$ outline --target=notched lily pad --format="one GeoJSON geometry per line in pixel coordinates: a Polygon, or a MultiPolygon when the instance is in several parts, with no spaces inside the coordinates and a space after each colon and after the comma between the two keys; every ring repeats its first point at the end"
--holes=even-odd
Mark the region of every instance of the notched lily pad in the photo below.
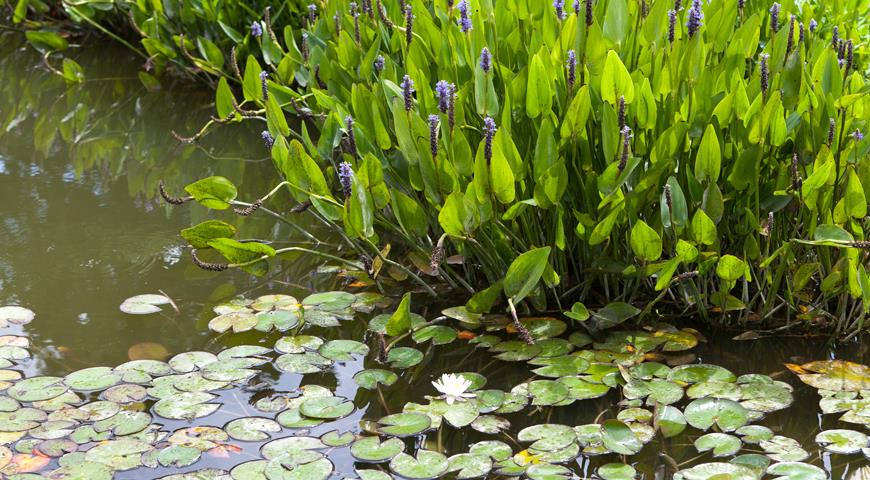
{"type": "Polygon", "coordinates": [[[32,310],[19,306],[2,306],[0,309],[0,328],[6,328],[10,325],[26,325],[33,321],[36,315],[32,310]]]}
{"type": "Polygon", "coordinates": [[[390,469],[396,474],[409,479],[424,480],[437,478],[447,472],[449,468],[449,463],[447,457],[438,452],[427,450],[418,450],[416,456],[412,456],[404,453],[399,454],[390,461],[390,469]]]}

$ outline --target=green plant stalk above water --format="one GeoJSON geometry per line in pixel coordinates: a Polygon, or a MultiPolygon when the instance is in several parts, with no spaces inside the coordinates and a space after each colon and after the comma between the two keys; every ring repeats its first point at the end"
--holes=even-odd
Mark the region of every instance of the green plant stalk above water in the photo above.
{"type": "MultiPolygon", "coordinates": [[[[385,1],[364,12],[343,1],[318,3],[314,22],[296,5],[301,30],[258,20],[262,36],[242,35],[244,21],[234,16],[234,35],[212,31],[168,38],[157,26],[146,31],[153,58],[174,58],[180,49],[197,68],[222,76],[216,90],[217,122],[264,120],[272,140],[271,155],[292,196],[323,221],[339,228],[347,243],[364,256],[377,257],[389,243],[393,265],[420,270],[474,291],[503,283],[513,304],[527,298],[536,309],[580,298],[586,303],[645,302],[650,313],[659,299],[688,310],[718,310],[823,320],[843,332],[861,329],[870,304],[870,282],[866,270],[867,191],[870,187],[870,139],[864,139],[868,105],[864,45],[867,7],[860,2],[784,4],[774,23],[768,3],[715,0],[671,12],[672,2],[597,1],[588,17],[582,1],[562,19],[549,3],[526,0],[472,1],[465,26],[461,7],[443,0],[429,3],[385,1]],[[525,252],[540,252],[549,247],[542,269],[517,263],[525,252]],[[438,263],[453,252],[465,257],[463,267],[438,263]],[[291,131],[286,115],[304,118],[299,132],[291,131]],[[336,173],[343,162],[353,170],[342,185],[336,173]],[[225,56],[217,46],[230,43],[240,55],[225,56]],[[455,84],[455,97],[438,99],[438,93],[455,84]],[[529,289],[508,291],[508,283],[530,283],[529,289]],[[701,26],[688,20],[702,10],[701,26]]],[[[275,254],[268,246],[213,237],[200,246],[216,248],[235,265],[275,254]]],[[[191,195],[208,207],[226,208],[238,193],[226,179],[205,179],[191,195]]],[[[134,7],[130,15],[143,27],[155,13],[148,7],[134,7]]],[[[481,291],[471,306],[486,311],[497,296],[481,291]]],[[[263,271],[261,262],[245,268],[263,271]]]]}

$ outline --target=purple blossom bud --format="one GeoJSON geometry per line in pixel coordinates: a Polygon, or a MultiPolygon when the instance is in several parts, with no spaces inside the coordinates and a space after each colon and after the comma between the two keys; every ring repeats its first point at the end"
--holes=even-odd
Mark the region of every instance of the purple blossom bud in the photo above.
{"type": "Polygon", "coordinates": [[[793,156],[791,168],[792,184],[792,189],[798,191],[801,189],[802,184],[802,180],[799,169],[799,157],[796,151],[793,156]]]}
{"type": "Polygon", "coordinates": [[[794,46],[794,32],[795,16],[791,15],[789,19],[789,28],[787,41],[786,56],[790,54],[794,46]]]}
{"type": "Polygon", "coordinates": [[[699,28],[703,25],[702,21],[704,17],[702,9],[702,4],[701,0],[692,0],[692,4],[687,14],[687,20],[686,24],[689,36],[691,39],[698,32],[699,28]]]}
{"type": "Polygon", "coordinates": [[[573,49],[567,52],[567,60],[566,64],[567,74],[567,85],[569,93],[573,92],[576,80],[576,53],[573,49]]]}
{"type": "Polygon", "coordinates": [[[673,202],[671,189],[669,184],[664,184],[664,194],[666,205],[668,209],[669,215],[671,214],[673,207],[673,202]]]}
{"type": "Polygon", "coordinates": [[[769,11],[770,15],[770,26],[773,33],[777,33],[779,29],[779,23],[780,3],[773,3],[769,11]]]}
{"type": "Polygon", "coordinates": [[[341,32],[341,11],[339,10],[334,14],[333,18],[336,35],[337,36],[339,36],[341,32]]]}
{"type": "Polygon", "coordinates": [[[830,119],[829,117],[829,127],[828,131],[827,142],[829,146],[832,146],[834,141],[835,136],[836,124],[835,118],[831,117],[830,119]]]}
{"type": "Polygon", "coordinates": [[[855,141],[859,141],[863,140],[864,136],[862,132],[858,129],[856,129],[851,135],[855,141]]]}
{"type": "Polygon", "coordinates": [[[359,21],[359,14],[357,10],[358,5],[354,2],[350,2],[349,6],[350,12],[354,20],[354,38],[358,46],[361,42],[360,28],[359,21]]]}
{"type": "Polygon", "coordinates": [[[354,127],[354,121],[351,115],[347,115],[345,118],[345,123],[349,148],[351,154],[355,157],[358,155],[357,144],[355,136],[354,127]]]}
{"type": "Polygon", "coordinates": [[[450,92],[450,87],[448,82],[444,80],[441,80],[436,83],[435,90],[439,103],[439,108],[442,113],[447,113],[448,109],[449,98],[450,92]]]}
{"type": "Polygon", "coordinates": [[[267,149],[271,151],[272,148],[274,144],[274,139],[268,130],[265,130],[261,132],[261,136],[264,143],[267,149]]]}
{"type": "Polygon", "coordinates": [[[580,16],[581,6],[580,0],[574,0],[573,3],[573,9],[576,15],[580,16]]]}
{"type": "Polygon", "coordinates": [[[818,24],[816,20],[815,19],[811,19],[809,23],[809,28],[810,32],[815,32],[815,31],[817,28],[818,24]]]}
{"type": "Polygon", "coordinates": [[[410,3],[405,6],[406,38],[406,42],[409,46],[413,39],[413,27],[414,17],[412,7],[410,3]]]}
{"type": "Polygon", "coordinates": [[[674,0],[674,6],[673,10],[677,12],[681,10],[682,8],[682,0],[674,0]]]}
{"type": "Polygon", "coordinates": [[[371,0],[362,0],[361,5],[362,11],[363,13],[368,15],[373,18],[373,14],[374,14],[372,6],[371,0]]]}
{"type": "Polygon", "coordinates": [[[760,80],[761,90],[764,97],[766,98],[769,87],[769,72],[768,61],[769,55],[763,53],[760,57],[760,80]]]}
{"type": "Polygon", "coordinates": [[[586,14],[585,22],[587,26],[591,26],[594,20],[593,13],[593,0],[585,0],[585,16],[586,14]]]}
{"type": "Polygon", "coordinates": [[[430,131],[430,150],[433,158],[437,157],[439,145],[438,144],[438,126],[440,119],[438,115],[432,114],[428,118],[429,125],[430,131]]]}
{"type": "Polygon", "coordinates": [[[622,137],[623,143],[623,147],[619,163],[617,167],[620,173],[624,170],[627,164],[630,146],[630,141],[633,136],[631,132],[631,128],[627,126],[623,126],[620,132],[622,137]]]}
{"type": "Polygon", "coordinates": [[[268,87],[267,82],[268,76],[268,72],[264,71],[260,71],[259,77],[261,82],[262,94],[264,102],[268,100],[268,87]]]}
{"type": "Polygon", "coordinates": [[[839,37],[839,30],[838,26],[834,25],[832,32],[832,46],[836,51],[839,47],[840,40],[839,37]]]}
{"type": "Polygon", "coordinates": [[[805,39],[805,28],[803,22],[799,23],[799,43],[803,43],[805,39]]]}
{"type": "Polygon", "coordinates": [[[374,70],[378,73],[382,72],[385,66],[385,61],[383,56],[382,55],[378,55],[375,60],[374,59],[373,66],[374,70]]]}
{"type": "Polygon", "coordinates": [[[669,10],[668,13],[669,24],[668,25],[668,41],[672,44],[675,40],[676,10],[669,10]]]}
{"type": "Polygon", "coordinates": [[[259,21],[256,21],[251,24],[250,31],[251,29],[251,35],[254,37],[258,37],[262,36],[263,31],[261,25],[259,21]]]}
{"type": "Polygon", "coordinates": [[[350,163],[346,162],[342,162],[339,166],[338,171],[338,175],[345,199],[349,198],[352,193],[352,179],[354,174],[350,163]]]}
{"type": "Polygon", "coordinates": [[[415,83],[411,79],[409,75],[404,75],[402,83],[400,85],[403,91],[404,102],[406,111],[410,111],[413,107],[413,94],[415,91],[413,87],[415,83]]]}
{"type": "Polygon", "coordinates": [[[624,95],[621,95],[618,100],[618,109],[617,113],[618,117],[618,124],[621,132],[626,128],[626,120],[625,116],[626,110],[625,98],[624,95]]]}
{"type": "Polygon", "coordinates": [[[460,27],[462,32],[465,33],[469,32],[472,28],[472,23],[470,19],[470,5],[468,0],[461,0],[457,5],[460,15],[458,20],[458,24],[460,27]]]}
{"type": "Polygon", "coordinates": [[[852,68],[854,59],[854,49],[852,40],[848,40],[844,43],[846,43],[846,73],[852,68]]]}
{"type": "Polygon", "coordinates": [[[314,4],[310,4],[307,6],[308,12],[308,18],[311,23],[314,23],[316,19],[317,15],[317,6],[314,4]]]}
{"type": "Polygon", "coordinates": [[[556,15],[559,20],[563,20],[567,17],[564,11],[564,0],[553,0],[552,4],[555,10],[556,15]]]}
{"type": "Polygon", "coordinates": [[[490,163],[492,156],[492,143],[495,133],[496,135],[497,127],[495,121],[488,115],[484,120],[484,125],[483,130],[485,138],[484,153],[485,158],[488,164],[490,163]]]}
{"type": "Polygon", "coordinates": [[[483,47],[480,56],[480,61],[479,65],[486,75],[491,71],[491,56],[490,52],[487,47],[483,47]]]}
{"type": "Polygon", "coordinates": [[[303,31],[301,38],[300,52],[302,56],[304,62],[307,63],[309,58],[309,50],[308,33],[303,31]]]}
{"type": "Polygon", "coordinates": [[[738,0],[738,8],[740,12],[742,12],[745,6],[745,0],[738,0]]]}
{"type": "Polygon", "coordinates": [[[646,1],[647,0],[641,0],[641,12],[642,18],[646,18],[649,14],[649,7],[646,1]]]}
{"type": "Polygon", "coordinates": [[[454,129],[455,123],[455,108],[456,88],[455,84],[450,84],[449,88],[448,99],[448,112],[447,110],[448,117],[448,121],[451,131],[454,129]]]}

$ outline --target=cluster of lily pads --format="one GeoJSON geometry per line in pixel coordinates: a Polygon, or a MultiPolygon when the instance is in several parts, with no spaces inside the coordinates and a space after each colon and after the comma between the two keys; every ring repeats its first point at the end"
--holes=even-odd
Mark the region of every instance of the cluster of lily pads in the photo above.
{"type": "MultiPolygon", "coordinates": [[[[287,331],[271,348],[261,345],[237,345],[218,352],[195,351],[178,354],[166,361],[134,360],[115,367],[91,367],[61,376],[24,377],[15,367],[30,358],[28,337],[0,335],[0,473],[11,479],[111,479],[117,472],[142,470],[141,475],[171,479],[327,479],[337,470],[333,461],[343,455],[354,460],[356,476],[365,479],[507,476],[540,479],[573,478],[572,464],[577,458],[619,454],[623,462],[601,462],[595,472],[603,480],[635,479],[643,465],[622,463],[659,438],[689,438],[702,459],[675,472],[675,477],[687,480],[721,478],[756,480],[767,474],[781,478],[824,479],[827,472],[807,462],[811,453],[796,440],[779,434],[758,422],[793,403],[793,386],[761,374],[737,375],[720,366],[694,362],[690,350],[705,338],[696,331],[659,323],[635,331],[571,332],[563,319],[543,317],[521,319],[534,343],[515,340],[515,325],[503,316],[470,316],[461,309],[448,309],[433,322],[411,312],[408,333],[389,335],[396,313],[375,315],[367,322],[370,335],[391,337],[390,343],[375,350],[357,340],[323,338],[298,332],[304,326],[333,327],[386,303],[380,295],[331,292],[310,295],[300,302],[287,295],[267,295],[252,300],[238,299],[216,307],[212,328],[219,331],[287,331]],[[437,393],[390,413],[354,424],[347,418],[364,408],[324,386],[308,383],[291,391],[273,391],[264,377],[272,368],[297,378],[325,372],[337,364],[363,359],[368,368],[359,368],[352,377],[357,386],[389,397],[391,387],[402,378],[414,382],[409,368],[423,361],[424,351],[401,343],[429,344],[428,351],[461,340],[519,371],[528,366],[530,379],[504,389],[490,387],[483,371],[445,375],[433,385],[437,393]],[[611,409],[591,424],[533,423],[512,433],[512,421],[565,406],[611,395],[611,409]],[[472,431],[485,438],[450,456],[430,439],[454,431],[472,431]],[[203,457],[227,463],[227,470],[195,467],[203,457]],[[251,407],[228,404],[227,396],[245,395],[251,407]],[[220,417],[222,427],[202,423],[220,417]],[[226,411],[241,406],[242,413],[226,411]],[[242,324],[235,319],[253,317],[242,324]]],[[[806,383],[820,389],[822,413],[846,412],[842,420],[866,425],[868,367],[839,360],[789,366],[806,383]]],[[[870,453],[867,434],[835,428],[818,433],[815,441],[829,454],[870,453]]],[[[0,330],[28,324],[36,315],[22,307],[1,307],[0,330]]]]}

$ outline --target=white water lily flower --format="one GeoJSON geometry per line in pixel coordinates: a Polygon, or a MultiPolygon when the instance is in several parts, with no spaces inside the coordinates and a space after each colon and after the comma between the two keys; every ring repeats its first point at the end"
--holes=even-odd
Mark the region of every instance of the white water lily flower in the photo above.
{"type": "Polygon", "coordinates": [[[459,375],[453,374],[443,374],[439,380],[432,382],[433,386],[442,394],[441,398],[444,398],[450,406],[457,401],[462,402],[469,398],[474,398],[476,394],[467,391],[473,382],[459,375]]]}

